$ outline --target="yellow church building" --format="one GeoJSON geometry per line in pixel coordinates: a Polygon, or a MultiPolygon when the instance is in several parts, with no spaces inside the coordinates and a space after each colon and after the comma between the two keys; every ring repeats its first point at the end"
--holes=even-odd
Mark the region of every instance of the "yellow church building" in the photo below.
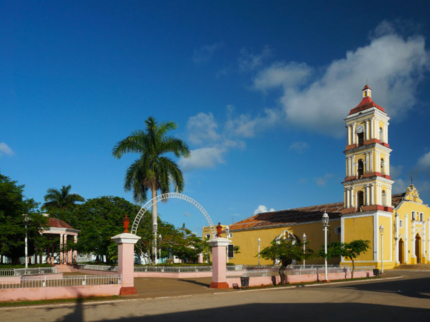
{"type": "MultiPolygon", "coordinates": [[[[322,216],[325,211],[330,217],[328,239],[329,243],[334,241],[349,242],[359,239],[370,240],[370,249],[365,253],[359,255],[355,262],[357,266],[373,266],[380,268],[382,259],[384,268],[393,268],[401,264],[409,264],[430,263],[430,208],[420,198],[417,189],[411,184],[404,193],[392,195],[392,186],[394,182],[390,176],[390,147],[388,143],[388,134],[389,118],[384,109],[373,101],[370,87],[366,85],[362,91],[362,101],[351,110],[346,118],[347,144],[345,149],[346,167],[343,202],[261,213],[230,225],[228,236],[224,233],[222,237],[228,237],[231,241],[228,253],[229,261],[238,264],[260,265],[271,264],[273,262],[256,257],[259,251],[270,245],[272,241],[282,238],[297,238],[302,241],[304,237],[310,242],[309,247],[314,250],[319,250],[324,243],[324,236],[322,224],[322,216]],[[240,253],[235,254],[232,246],[240,246],[240,253]]],[[[332,259],[329,263],[349,267],[352,263],[344,258],[332,259]]],[[[209,227],[204,227],[203,232],[204,237],[209,234],[209,227]]],[[[321,263],[321,260],[313,260],[306,263],[321,263]]]]}

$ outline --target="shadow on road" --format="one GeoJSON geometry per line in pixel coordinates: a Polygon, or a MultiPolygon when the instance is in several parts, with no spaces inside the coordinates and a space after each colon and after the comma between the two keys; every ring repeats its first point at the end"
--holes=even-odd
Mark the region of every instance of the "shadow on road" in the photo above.
{"type": "MultiPolygon", "coordinates": [[[[430,282],[430,278],[420,278],[418,279],[413,279],[389,281],[379,283],[357,284],[351,285],[339,286],[337,287],[344,288],[353,289],[363,291],[377,292],[386,293],[396,293],[404,296],[423,299],[430,299],[430,282]],[[426,294],[420,291],[426,292],[426,294]]],[[[428,320],[430,322],[430,316],[428,320]]],[[[429,306],[430,308],[430,301],[429,306]]]]}

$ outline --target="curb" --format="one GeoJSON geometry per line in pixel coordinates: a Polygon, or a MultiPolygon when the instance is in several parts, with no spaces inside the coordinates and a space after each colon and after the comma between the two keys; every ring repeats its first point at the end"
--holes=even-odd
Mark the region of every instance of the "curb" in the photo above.
{"type": "MultiPolygon", "coordinates": [[[[330,286],[332,285],[345,284],[356,283],[365,282],[369,282],[369,280],[360,280],[356,281],[334,282],[327,283],[311,284],[297,285],[275,288],[267,288],[248,290],[243,290],[240,292],[223,292],[213,293],[214,295],[227,294],[236,294],[248,292],[265,291],[275,291],[289,289],[297,288],[312,287],[330,286]]],[[[384,282],[385,280],[389,280],[402,278],[405,276],[396,276],[394,277],[389,277],[381,279],[382,280],[372,281],[373,282],[384,282]]]]}

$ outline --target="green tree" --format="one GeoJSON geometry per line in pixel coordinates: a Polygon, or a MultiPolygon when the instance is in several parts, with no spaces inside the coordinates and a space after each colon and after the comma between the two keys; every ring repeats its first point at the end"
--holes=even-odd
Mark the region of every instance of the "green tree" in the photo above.
{"type": "Polygon", "coordinates": [[[73,219],[70,224],[75,228],[81,230],[77,245],[71,244],[67,246],[75,248],[80,252],[85,253],[92,253],[98,256],[107,255],[109,263],[114,257],[115,247],[111,246],[113,241],[110,238],[124,231],[123,221],[126,215],[128,215],[132,223],[139,209],[139,207],[120,197],[105,196],[97,198],[90,199],[78,207],[73,212],[73,219]]]}
{"type": "Polygon", "coordinates": [[[308,247],[306,247],[306,253],[303,252],[303,245],[308,245],[309,241],[304,244],[297,240],[294,242],[288,239],[282,239],[278,241],[272,241],[270,246],[267,247],[260,252],[260,256],[265,259],[276,261],[277,259],[281,261],[281,266],[279,270],[279,274],[281,279],[281,284],[285,284],[287,275],[287,266],[292,264],[293,260],[300,261],[310,258],[313,254],[313,251],[308,247]]]}
{"type": "MultiPolygon", "coordinates": [[[[132,132],[132,134],[115,145],[112,152],[113,156],[119,159],[126,153],[137,153],[141,156],[130,165],[126,172],[124,187],[126,191],[132,191],[134,200],[139,203],[143,203],[147,198],[147,192],[150,190],[152,194],[152,198],[156,198],[158,189],[162,194],[169,192],[172,183],[175,191],[180,192],[184,191],[184,181],[182,172],[176,163],[170,158],[165,155],[172,152],[176,157],[186,157],[190,156],[190,151],[187,144],[181,140],[175,137],[166,135],[168,132],[177,128],[176,122],[169,122],[157,123],[152,116],[145,121],[146,125],[146,130],[139,130],[132,132]]],[[[157,229],[157,202],[152,207],[152,212],[153,252],[156,259],[157,229]]]]}
{"type": "Polygon", "coordinates": [[[70,193],[71,185],[67,186],[63,186],[60,190],[52,188],[48,189],[47,193],[44,197],[45,202],[42,206],[42,210],[49,211],[62,210],[60,211],[73,210],[76,206],[76,202],[83,202],[86,200],[78,194],[74,193],[70,193]]]}
{"type": "Polygon", "coordinates": [[[342,256],[347,258],[347,259],[351,260],[352,264],[352,278],[354,278],[355,263],[354,261],[357,256],[361,253],[365,253],[370,247],[370,240],[355,240],[349,243],[336,242],[332,242],[327,245],[327,256],[325,256],[324,246],[323,244],[322,249],[317,253],[321,257],[329,259],[342,256]]]}
{"type": "Polygon", "coordinates": [[[25,218],[22,214],[28,214],[30,220],[27,223],[27,229],[29,244],[29,255],[38,254],[43,250],[46,239],[45,235],[40,235],[41,231],[46,228],[48,219],[37,212],[38,204],[32,199],[25,198],[24,193],[24,185],[19,185],[8,177],[0,174],[0,259],[2,255],[10,257],[16,263],[21,256],[24,256],[25,218]]]}

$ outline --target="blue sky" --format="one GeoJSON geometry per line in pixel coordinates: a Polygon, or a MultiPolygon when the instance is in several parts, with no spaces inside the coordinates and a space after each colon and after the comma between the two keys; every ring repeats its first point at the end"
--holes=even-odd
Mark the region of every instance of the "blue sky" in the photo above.
{"type": "MultiPolygon", "coordinates": [[[[26,186],[26,195],[42,203],[46,189],[71,184],[73,190],[88,199],[108,194],[121,196],[131,201],[132,195],[123,191],[123,180],[126,168],[138,156],[130,155],[118,160],[111,155],[113,145],[137,129],[144,128],[144,120],[151,115],[159,121],[173,120],[179,124],[175,134],[189,143],[193,153],[190,159],[179,161],[187,179],[185,193],[202,204],[215,222],[226,224],[249,217],[258,209],[284,209],[340,201],[343,197],[345,130],[343,121],[350,109],[358,105],[366,79],[373,91],[373,99],[390,114],[389,143],[393,149],[391,162],[396,192],[405,191],[412,175],[425,202],[430,203],[430,102],[429,5],[424,1],[372,3],[371,7],[358,2],[354,5],[340,1],[211,1],[85,1],[0,1],[0,100],[1,116],[0,139],[0,171],[26,186]]],[[[172,200],[158,208],[162,218],[179,226],[184,223],[197,233],[206,222],[199,211],[183,201],[172,200]]]]}

